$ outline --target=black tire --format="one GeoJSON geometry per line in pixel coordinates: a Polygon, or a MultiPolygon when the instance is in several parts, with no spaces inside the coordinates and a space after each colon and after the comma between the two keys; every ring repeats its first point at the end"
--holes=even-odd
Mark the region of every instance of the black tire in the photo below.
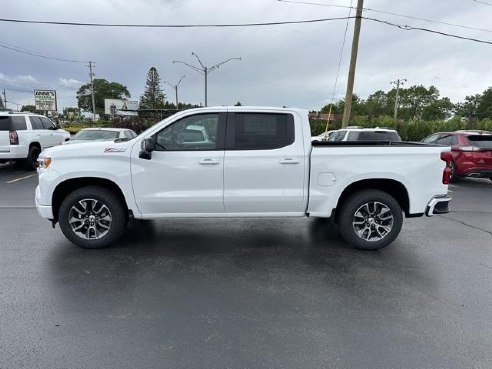
{"type": "Polygon", "coordinates": [[[456,164],[453,162],[451,162],[451,172],[450,181],[451,183],[455,183],[459,181],[459,178],[456,164]]]}
{"type": "Polygon", "coordinates": [[[20,160],[14,160],[10,161],[10,164],[15,168],[22,168],[24,166],[25,162],[25,160],[24,160],[18,159],[20,160]]]}
{"type": "Polygon", "coordinates": [[[340,233],[347,242],[359,249],[370,250],[377,250],[385,247],[392,243],[400,233],[403,221],[402,209],[398,202],[390,195],[385,192],[377,190],[363,190],[353,194],[342,204],[338,217],[338,225],[340,233]]]}
{"type": "Polygon", "coordinates": [[[37,167],[37,160],[40,153],[40,149],[36,146],[31,146],[29,149],[28,155],[24,163],[24,168],[27,170],[35,170],[37,167]]]}
{"type": "Polygon", "coordinates": [[[111,191],[102,187],[96,186],[86,186],[78,189],[69,194],[62,202],[58,215],[60,227],[65,237],[73,243],[81,247],[89,249],[95,249],[108,247],[119,239],[123,233],[127,222],[127,212],[126,208],[120,199],[111,191]]]}

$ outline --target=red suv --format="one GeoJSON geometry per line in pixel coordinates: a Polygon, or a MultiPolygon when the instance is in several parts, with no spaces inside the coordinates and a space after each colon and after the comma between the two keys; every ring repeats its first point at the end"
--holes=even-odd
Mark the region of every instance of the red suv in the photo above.
{"type": "Polygon", "coordinates": [[[429,136],[422,141],[426,143],[432,143],[447,146],[451,146],[453,159],[452,165],[451,182],[455,182],[461,177],[486,178],[492,179],[492,132],[484,131],[458,131],[454,132],[443,132],[435,133],[429,136]]]}

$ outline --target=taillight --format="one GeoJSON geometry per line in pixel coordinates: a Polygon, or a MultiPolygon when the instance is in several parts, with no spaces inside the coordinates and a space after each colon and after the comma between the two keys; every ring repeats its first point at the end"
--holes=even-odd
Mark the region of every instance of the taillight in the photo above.
{"type": "Polygon", "coordinates": [[[446,166],[443,172],[442,183],[446,185],[449,184],[450,179],[451,175],[451,163],[453,158],[451,152],[441,152],[441,160],[445,161],[446,162],[446,166]]]}
{"type": "Polygon", "coordinates": [[[9,136],[10,144],[13,145],[17,145],[19,144],[19,140],[17,132],[14,130],[10,131],[9,132],[9,136]]]}

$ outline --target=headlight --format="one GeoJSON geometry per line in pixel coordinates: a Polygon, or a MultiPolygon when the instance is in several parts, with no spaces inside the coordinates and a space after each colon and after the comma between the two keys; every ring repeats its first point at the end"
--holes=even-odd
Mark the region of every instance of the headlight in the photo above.
{"type": "Polygon", "coordinates": [[[52,158],[50,157],[39,157],[37,161],[38,164],[38,168],[42,169],[46,169],[50,166],[52,162],[52,158]]]}

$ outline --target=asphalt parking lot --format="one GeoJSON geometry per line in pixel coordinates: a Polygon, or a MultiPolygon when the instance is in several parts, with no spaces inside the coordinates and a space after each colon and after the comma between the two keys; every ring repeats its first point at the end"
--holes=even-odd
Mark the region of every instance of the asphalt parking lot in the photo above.
{"type": "Polygon", "coordinates": [[[307,368],[492,368],[492,180],[466,180],[450,187],[454,198],[450,214],[428,218],[406,219],[402,232],[394,244],[383,250],[374,252],[357,251],[344,244],[327,222],[314,219],[227,220],[165,220],[133,224],[116,247],[102,250],[84,250],[71,245],[60,232],[38,216],[33,203],[36,173],[19,171],[8,165],[0,165],[0,368],[307,368]]]}

